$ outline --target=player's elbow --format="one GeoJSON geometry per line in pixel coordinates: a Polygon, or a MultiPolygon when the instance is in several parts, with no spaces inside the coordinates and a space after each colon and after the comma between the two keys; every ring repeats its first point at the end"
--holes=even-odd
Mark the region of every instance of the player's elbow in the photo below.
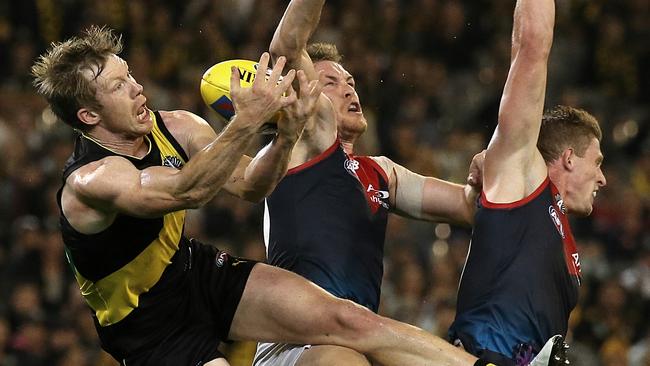
{"type": "Polygon", "coordinates": [[[272,188],[265,189],[262,187],[249,187],[242,189],[238,193],[237,191],[237,196],[242,199],[252,203],[259,203],[264,200],[267,196],[271,194],[272,188]]]}
{"type": "Polygon", "coordinates": [[[279,36],[276,34],[273,39],[270,45],[269,50],[273,60],[277,60],[281,56],[285,56],[290,64],[292,60],[297,60],[300,55],[302,50],[306,45],[302,44],[295,39],[291,37],[285,36],[279,36]],[[285,39],[290,38],[292,39],[285,39]]]}

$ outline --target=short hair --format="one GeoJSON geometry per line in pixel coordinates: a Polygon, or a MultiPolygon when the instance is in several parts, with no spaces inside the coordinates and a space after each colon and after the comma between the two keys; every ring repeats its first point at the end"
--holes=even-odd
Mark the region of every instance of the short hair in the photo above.
{"type": "Polygon", "coordinates": [[[337,49],[336,45],[329,43],[314,43],[307,46],[307,52],[310,57],[314,63],[321,61],[330,61],[335,62],[340,64],[343,58],[337,49]]]}
{"type": "Polygon", "coordinates": [[[584,110],[567,106],[559,105],[547,111],[543,116],[537,146],[547,164],[559,158],[565,149],[572,148],[579,157],[583,157],[593,137],[596,137],[600,142],[602,139],[602,131],[596,118],[584,110]]]}
{"type": "Polygon", "coordinates": [[[101,110],[101,106],[96,98],[96,89],[92,82],[102,71],[110,55],[115,55],[121,53],[123,47],[121,37],[114,34],[112,30],[106,27],[92,26],[85,31],[81,37],[73,37],[63,42],[53,43],[47,52],[39,57],[32,67],[31,72],[35,79],[34,84],[38,92],[46,98],[54,114],[61,120],[74,128],[83,131],[89,127],[78,119],[77,112],[82,106],[101,110]],[[83,74],[89,70],[93,76],[91,80],[83,74]]]}

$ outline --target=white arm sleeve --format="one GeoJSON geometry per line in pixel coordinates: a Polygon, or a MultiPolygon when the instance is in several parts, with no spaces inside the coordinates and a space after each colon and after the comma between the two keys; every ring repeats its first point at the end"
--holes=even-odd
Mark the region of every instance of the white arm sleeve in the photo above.
{"type": "Polygon", "coordinates": [[[422,210],[423,196],[425,177],[413,172],[384,156],[373,156],[372,158],[386,173],[389,179],[389,185],[391,209],[397,213],[410,217],[419,219],[423,218],[422,210]]]}

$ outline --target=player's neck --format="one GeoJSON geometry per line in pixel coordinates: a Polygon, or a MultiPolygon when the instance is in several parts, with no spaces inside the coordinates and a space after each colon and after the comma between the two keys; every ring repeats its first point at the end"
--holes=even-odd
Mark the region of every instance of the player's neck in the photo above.
{"type": "Polygon", "coordinates": [[[560,194],[564,199],[566,195],[568,175],[566,171],[560,163],[555,162],[547,164],[548,170],[548,175],[550,180],[557,189],[560,194]]]}
{"type": "Polygon", "coordinates": [[[115,136],[100,136],[103,134],[94,132],[81,133],[83,137],[88,139],[114,153],[139,159],[147,155],[151,149],[151,142],[147,136],[141,136],[134,139],[127,139],[115,136]]]}
{"type": "Polygon", "coordinates": [[[353,154],[354,152],[354,145],[353,141],[348,140],[344,140],[342,137],[338,137],[340,138],[341,145],[346,154],[353,154]]]}

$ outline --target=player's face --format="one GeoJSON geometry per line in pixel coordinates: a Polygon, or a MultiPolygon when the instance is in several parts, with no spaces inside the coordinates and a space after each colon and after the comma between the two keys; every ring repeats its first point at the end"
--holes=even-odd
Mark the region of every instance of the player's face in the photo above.
{"type": "Polygon", "coordinates": [[[606,179],[601,169],[603,158],[600,147],[599,141],[594,137],[591,141],[583,157],[580,157],[574,154],[574,168],[569,174],[565,202],[569,212],[580,215],[588,215],[592,212],[594,200],[599,189],[606,185],[606,179]]]}
{"type": "Polygon", "coordinates": [[[97,112],[100,116],[102,127],[116,134],[132,137],[145,135],[150,132],[153,124],[149,110],[146,106],[146,97],[142,94],[143,88],[131,75],[127,63],[118,56],[114,55],[107,60],[104,68],[96,79],[96,98],[102,106],[102,110],[97,112]]]}
{"type": "Polygon", "coordinates": [[[336,113],[337,125],[340,134],[350,134],[357,136],[363,133],[368,126],[361,107],[358,95],[355,89],[355,81],[351,74],[344,69],[340,64],[330,61],[320,61],[313,64],[317,72],[322,71],[324,83],[323,92],[330,100],[336,113]]]}

